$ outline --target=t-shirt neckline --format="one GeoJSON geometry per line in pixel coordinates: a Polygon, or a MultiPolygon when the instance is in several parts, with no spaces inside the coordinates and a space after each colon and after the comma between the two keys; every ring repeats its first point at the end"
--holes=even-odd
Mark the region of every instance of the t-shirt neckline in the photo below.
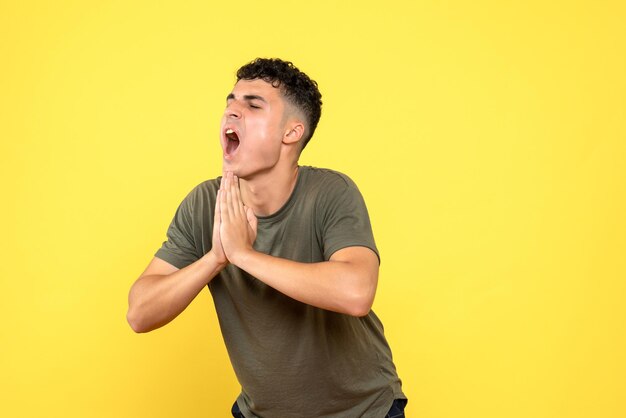
{"type": "Polygon", "coordinates": [[[282,207],[272,214],[265,216],[257,216],[258,223],[268,223],[277,221],[281,220],[293,205],[295,201],[305,174],[308,168],[307,166],[298,166],[298,169],[296,183],[293,190],[291,194],[285,203],[282,207]]]}

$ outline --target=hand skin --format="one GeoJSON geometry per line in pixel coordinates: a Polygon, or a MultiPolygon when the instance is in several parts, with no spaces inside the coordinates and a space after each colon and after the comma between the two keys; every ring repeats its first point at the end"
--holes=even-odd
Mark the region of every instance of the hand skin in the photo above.
{"type": "Polygon", "coordinates": [[[225,172],[222,178],[222,181],[217,200],[218,200],[220,209],[220,219],[219,228],[214,228],[214,230],[218,229],[223,249],[227,259],[229,260],[228,255],[234,253],[243,248],[252,250],[252,244],[256,238],[257,224],[257,219],[251,208],[245,206],[241,198],[238,178],[231,172],[225,172]]]}
{"type": "Polygon", "coordinates": [[[378,257],[370,248],[356,246],[344,248],[334,253],[329,261],[314,263],[301,263],[264,254],[254,250],[252,245],[256,232],[256,218],[250,208],[246,208],[241,199],[238,180],[231,172],[226,172],[219,197],[221,220],[219,231],[222,244],[226,258],[232,263],[273,288],[298,301],[324,309],[355,316],[365,316],[370,311],[376,291],[378,276],[378,257]]]}
{"type": "MultiPolygon", "coordinates": [[[[221,210],[219,194],[220,190],[219,189],[216,199],[216,204],[214,212],[214,224],[212,240],[212,250],[214,250],[218,263],[226,265],[229,263],[224,252],[221,241],[220,236],[220,214],[221,210]]],[[[224,176],[220,181],[220,189],[223,187],[224,181],[224,176]]],[[[253,238],[252,242],[255,240],[253,238]]]]}

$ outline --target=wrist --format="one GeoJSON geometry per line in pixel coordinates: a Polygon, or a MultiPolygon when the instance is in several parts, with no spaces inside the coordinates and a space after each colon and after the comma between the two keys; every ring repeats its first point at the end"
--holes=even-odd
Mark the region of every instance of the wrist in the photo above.
{"type": "Polygon", "coordinates": [[[255,251],[252,247],[247,247],[233,253],[228,259],[231,263],[242,269],[243,269],[250,257],[255,251]]]}
{"type": "Polygon", "coordinates": [[[209,265],[214,266],[219,272],[229,264],[229,260],[224,257],[219,257],[213,249],[212,249],[201,258],[209,265]]]}

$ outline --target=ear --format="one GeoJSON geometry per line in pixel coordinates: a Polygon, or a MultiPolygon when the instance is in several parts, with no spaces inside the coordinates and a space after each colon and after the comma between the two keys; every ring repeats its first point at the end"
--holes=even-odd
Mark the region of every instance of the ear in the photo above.
{"type": "Polygon", "coordinates": [[[301,140],[305,130],[304,125],[301,121],[297,120],[293,120],[285,126],[284,136],[282,142],[285,144],[294,144],[301,140]]]}

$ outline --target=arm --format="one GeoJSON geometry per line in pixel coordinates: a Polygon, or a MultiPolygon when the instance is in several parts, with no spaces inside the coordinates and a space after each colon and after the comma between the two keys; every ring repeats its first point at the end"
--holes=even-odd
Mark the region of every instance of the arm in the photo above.
{"type": "Polygon", "coordinates": [[[165,261],[155,257],[144,272],[131,287],[128,299],[129,306],[127,314],[127,320],[132,329],[138,333],[148,332],[166,325],[181,313],[207,284],[222,270],[225,265],[219,262],[218,257],[210,250],[205,256],[188,266],[180,270],[165,261]]]}
{"type": "Polygon", "coordinates": [[[130,289],[128,300],[129,306],[127,314],[127,320],[134,331],[139,333],[151,331],[168,323],[180,314],[206,285],[228,264],[219,236],[219,222],[220,202],[217,198],[214,219],[214,228],[212,240],[212,249],[197,261],[180,270],[167,262],[155,257],[130,289]]]}
{"type": "Polygon", "coordinates": [[[378,278],[378,257],[371,249],[364,247],[349,247],[336,251],[328,261],[316,263],[302,263],[275,257],[255,251],[252,246],[250,236],[253,231],[249,225],[257,226],[250,208],[245,208],[241,199],[236,177],[228,173],[220,191],[221,217],[220,236],[226,256],[229,261],[275,289],[301,302],[325,309],[355,316],[366,316],[373,304],[378,278]]]}
{"type": "Polygon", "coordinates": [[[378,275],[378,259],[373,251],[365,247],[349,247],[336,251],[328,261],[316,263],[301,263],[260,253],[250,247],[232,253],[229,258],[231,262],[268,285],[298,301],[321,308],[354,316],[365,316],[370,311],[376,291],[378,275]]]}

